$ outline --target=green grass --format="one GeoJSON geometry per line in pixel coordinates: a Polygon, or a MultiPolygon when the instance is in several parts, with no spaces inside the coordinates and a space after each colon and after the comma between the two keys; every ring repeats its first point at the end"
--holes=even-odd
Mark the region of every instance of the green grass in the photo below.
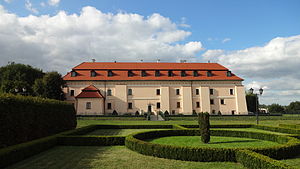
{"type": "Polygon", "coordinates": [[[300,168],[300,155],[294,158],[290,159],[281,160],[281,162],[283,162],[287,164],[296,168],[300,168]]]}
{"type": "Polygon", "coordinates": [[[197,147],[201,147],[222,148],[247,148],[262,147],[279,145],[278,143],[264,140],[253,139],[249,138],[228,137],[215,136],[211,136],[211,138],[209,144],[202,143],[200,139],[200,136],[171,136],[169,137],[163,137],[151,140],[149,140],[149,142],[168,145],[186,146],[197,147]]]}
{"type": "Polygon", "coordinates": [[[153,157],[139,154],[128,149],[123,146],[100,147],[76,146],[77,147],[69,146],[59,146],[39,154],[28,159],[20,162],[6,169],[107,169],[174,169],[179,169],[183,168],[194,169],[206,168],[215,169],[242,169],[244,168],[241,164],[229,162],[193,162],[174,160],[153,157]]]}
{"type": "Polygon", "coordinates": [[[86,134],[87,135],[91,135],[106,136],[104,135],[109,136],[117,135],[120,136],[126,136],[130,134],[138,132],[142,132],[156,130],[164,130],[162,129],[99,129],[97,130],[96,130],[86,134]]]}
{"type": "Polygon", "coordinates": [[[266,133],[273,134],[284,135],[288,135],[290,134],[276,132],[259,129],[251,128],[211,128],[211,130],[224,130],[239,131],[246,131],[253,132],[266,133]]]}

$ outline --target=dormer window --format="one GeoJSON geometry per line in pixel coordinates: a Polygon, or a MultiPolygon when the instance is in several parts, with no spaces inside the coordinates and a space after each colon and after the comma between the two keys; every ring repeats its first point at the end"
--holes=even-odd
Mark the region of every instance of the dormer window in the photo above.
{"type": "Polygon", "coordinates": [[[198,71],[196,70],[193,71],[193,76],[196,77],[198,77],[198,71]]]}
{"type": "Polygon", "coordinates": [[[181,72],[181,76],[184,77],[186,76],[186,73],[183,69],[181,72]]]}
{"type": "Polygon", "coordinates": [[[92,77],[96,77],[96,73],[95,70],[91,70],[91,72],[90,76],[92,77]]]}
{"type": "Polygon", "coordinates": [[[231,77],[232,75],[231,71],[227,71],[226,75],[228,76],[226,77],[231,77]]]}
{"type": "Polygon", "coordinates": [[[128,77],[133,77],[134,74],[133,74],[132,70],[128,70],[128,77]]]}
{"type": "Polygon", "coordinates": [[[168,72],[168,77],[172,77],[173,76],[173,72],[174,71],[170,70],[168,72]]]}
{"type": "Polygon", "coordinates": [[[76,77],[77,76],[77,72],[76,71],[72,71],[71,73],[71,77],[76,77]]]}
{"type": "Polygon", "coordinates": [[[158,77],[160,76],[160,71],[159,70],[155,70],[155,76],[158,77]]]}
{"type": "Polygon", "coordinates": [[[212,72],[213,71],[209,70],[207,72],[207,77],[211,77],[212,76],[212,72]]]}
{"type": "Polygon", "coordinates": [[[141,71],[141,76],[144,77],[147,75],[146,71],[144,70],[141,71]]]}
{"type": "Polygon", "coordinates": [[[107,76],[110,77],[114,76],[113,75],[113,74],[112,70],[108,70],[107,72],[107,76]]]}

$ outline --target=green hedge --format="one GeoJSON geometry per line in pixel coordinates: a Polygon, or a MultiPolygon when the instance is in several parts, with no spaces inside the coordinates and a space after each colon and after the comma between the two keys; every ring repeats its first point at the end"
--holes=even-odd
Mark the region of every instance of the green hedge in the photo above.
{"type": "Polygon", "coordinates": [[[300,129],[295,129],[280,127],[267,126],[261,125],[254,125],[251,127],[255,128],[265,130],[277,132],[283,133],[294,134],[300,134],[300,129]]]}
{"type": "Polygon", "coordinates": [[[287,128],[296,129],[300,129],[300,124],[279,124],[279,127],[287,128]]]}
{"type": "Polygon", "coordinates": [[[54,100],[28,96],[19,96],[8,94],[0,94],[0,148],[16,144],[51,135],[64,131],[76,128],[76,114],[73,106],[65,102],[54,100]]]}
{"type": "MultiPolygon", "coordinates": [[[[210,125],[210,128],[249,128],[253,126],[250,124],[225,124],[223,125],[210,125]]],[[[180,125],[187,128],[199,128],[199,125],[180,125]]]]}
{"type": "Polygon", "coordinates": [[[125,137],[121,136],[60,136],[62,137],[58,137],[58,143],[59,145],[76,146],[107,146],[120,145],[124,145],[125,143],[125,137]]]}
{"type": "Polygon", "coordinates": [[[173,128],[173,125],[97,125],[97,129],[169,129],[173,128]]]}
{"type": "Polygon", "coordinates": [[[294,168],[290,166],[279,161],[275,160],[271,158],[255,152],[247,150],[241,150],[236,152],[236,160],[244,166],[250,169],[292,169],[294,168]]]}
{"type": "MultiPolygon", "coordinates": [[[[199,130],[163,130],[159,131],[152,131],[135,134],[128,136],[125,141],[125,145],[129,148],[142,154],[172,159],[194,161],[236,161],[235,156],[235,152],[241,149],[235,148],[209,148],[197,147],[175,146],[169,145],[155,144],[144,141],[144,140],[158,138],[158,137],[175,136],[187,136],[200,135],[199,130]]],[[[280,145],[261,148],[247,148],[247,149],[278,159],[287,158],[295,156],[300,153],[300,141],[295,138],[272,134],[251,132],[239,131],[212,130],[210,135],[219,136],[223,136],[242,137],[259,139],[273,141],[280,143],[285,143],[280,145]]]]}

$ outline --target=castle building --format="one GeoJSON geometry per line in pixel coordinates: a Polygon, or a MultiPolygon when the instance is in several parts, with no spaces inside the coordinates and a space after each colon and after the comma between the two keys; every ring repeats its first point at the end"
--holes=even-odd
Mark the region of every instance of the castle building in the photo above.
{"type": "Polygon", "coordinates": [[[115,111],[119,114],[133,114],[137,113],[142,114],[149,111],[156,114],[160,111],[164,112],[167,111],[171,114],[183,114],[188,115],[197,112],[208,112],[212,114],[247,114],[247,110],[244,87],[242,84],[243,79],[237,76],[228,69],[217,63],[154,63],[144,62],[140,63],[136,62],[83,62],[74,68],[63,77],[66,82],[66,86],[64,89],[66,100],[74,105],[78,115],[108,115],[115,111]]]}

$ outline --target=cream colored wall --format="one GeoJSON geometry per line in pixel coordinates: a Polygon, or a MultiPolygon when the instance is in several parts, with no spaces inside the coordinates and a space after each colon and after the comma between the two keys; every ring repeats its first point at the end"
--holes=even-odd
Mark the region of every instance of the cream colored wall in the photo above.
{"type": "Polygon", "coordinates": [[[95,98],[78,98],[77,101],[77,106],[76,104],[77,110],[77,114],[80,115],[103,115],[104,113],[103,104],[103,99],[95,98]],[[91,102],[91,109],[86,109],[86,104],[87,102],[91,102]]]}
{"type": "Polygon", "coordinates": [[[220,111],[224,114],[231,114],[232,109],[238,114],[243,114],[247,113],[244,89],[240,81],[217,81],[213,82],[209,81],[199,81],[195,82],[183,81],[147,81],[139,82],[135,81],[113,82],[104,82],[98,81],[96,82],[67,82],[68,87],[64,89],[65,90],[68,102],[74,100],[74,97],[70,97],[68,92],[72,89],[75,90],[75,96],[79,94],[81,90],[91,84],[98,88],[106,99],[105,112],[108,113],[112,113],[114,109],[120,114],[129,112],[134,114],[137,111],[141,112],[142,110],[147,113],[148,104],[152,104],[152,111],[155,112],[161,111],[165,112],[166,110],[171,114],[174,109],[177,115],[179,113],[188,114],[192,114],[193,109],[197,112],[212,112],[214,109],[216,113],[220,111]],[[107,89],[112,89],[112,96],[106,96],[107,89]],[[127,96],[127,91],[130,87],[132,90],[132,96],[127,96]],[[133,108],[128,110],[128,102],[133,102],[133,108]],[[215,99],[215,105],[210,105],[210,98],[215,99]],[[214,95],[209,95],[209,90],[210,88],[214,89],[214,95]],[[160,102],[161,108],[157,110],[156,106],[156,102],[160,102]],[[220,99],[225,99],[225,105],[220,105],[220,99]],[[107,103],[111,103],[112,107],[109,111],[107,108],[107,103]],[[230,95],[229,89],[234,89],[234,95],[230,95]],[[156,95],[156,89],[160,89],[161,95],[156,95]],[[180,89],[180,95],[176,95],[176,89],[180,89]],[[200,103],[200,108],[195,107],[198,100],[200,103]],[[195,89],[199,89],[199,95],[196,95],[195,89]],[[180,102],[180,108],[177,108],[177,102],[180,102]]]}

